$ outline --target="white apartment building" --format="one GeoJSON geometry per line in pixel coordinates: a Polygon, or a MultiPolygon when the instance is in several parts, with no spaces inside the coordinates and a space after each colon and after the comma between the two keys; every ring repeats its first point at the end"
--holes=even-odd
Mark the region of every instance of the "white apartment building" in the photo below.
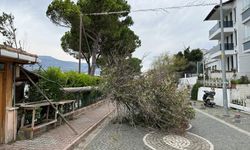
{"type": "MultiPolygon", "coordinates": [[[[250,77],[250,0],[229,0],[223,3],[224,20],[223,25],[224,25],[225,39],[223,44],[225,45],[226,60],[226,64],[227,78],[232,78],[235,74],[237,79],[242,76],[246,75],[250,77]]],[[[218,44],[206,53],[204,57],[205,67],[208,73],[211,78],[220,78],[221,76],[221,33],[221,28],[222,23],[220,21],[220,5],[216,5],[210,12],[205,19],[205,21],[217,21],[216,25],[210,29],[209,34],[209,39],[218,41],[218,44]]]]}

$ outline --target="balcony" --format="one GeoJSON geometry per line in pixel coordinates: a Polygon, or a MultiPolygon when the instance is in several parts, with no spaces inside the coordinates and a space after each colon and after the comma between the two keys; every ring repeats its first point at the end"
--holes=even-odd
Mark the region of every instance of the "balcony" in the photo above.
{"type": "Polygon", "coordinates": [[[246,41],[248,42],[243,43],[244,51],[246,52],[250,52],[250,41],[246,41]]]}
{"type": "Polygon", "coordinates": [[[242,15],[242,19],[243,23],[247,22],[250,18],[250,6],[248,6],[248,8],[243,11],[242,15]]]}
{"type": "MultiPolygon", "coordinates": [[[[219,21],[209,32],[209,39],[212,40],[219,40],[221,37],[221,24],[219,21]]],[[[225,36],[227,36],[232,33],[234,32],[233,25],[233,21],[224,21],[223,26],[224,24],[224,32],[225,36]]]]}
{"type": "MultiPolygon", "coordinates": [[[[220,44],[214,47],[210,50],[212,60],[213,59],[219,59],[220,55],[221,57],[221,53],[222,45],[220,44]]],[[[225,54],[228,55],[234,55],[235,53],[234,48],[234,44],[232,43],[226,43],[224,44],[225,48],[225,54]]]]}

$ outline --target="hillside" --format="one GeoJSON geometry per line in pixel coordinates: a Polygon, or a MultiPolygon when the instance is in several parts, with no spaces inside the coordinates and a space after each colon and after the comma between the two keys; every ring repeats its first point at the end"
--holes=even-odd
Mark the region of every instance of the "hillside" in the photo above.
{"type": "MultiPolygon", "coordinates": [[[[41,65],[43,69],[47,69],[49,67],[57,67],[61,68],[61,70],[65,72],[68,71],[78,71],[78,64],[77,62],[67,61],[60,60],[50,56],[39,56],[39,60],[40,64],[41,65]]],[[[39,69],[39,65],[35,64],[37,65],[26,65],[25,68],[27,68],[29,70],[34,70],[39,69]]],[[[87,69],[88,67],[86,63],[82,63],[82,66],[81,71],[85,73],[87,73],[87,69]]],[[[96,74],[100,74],[100,72],[98,68],[96,71],[96,74]]]]}

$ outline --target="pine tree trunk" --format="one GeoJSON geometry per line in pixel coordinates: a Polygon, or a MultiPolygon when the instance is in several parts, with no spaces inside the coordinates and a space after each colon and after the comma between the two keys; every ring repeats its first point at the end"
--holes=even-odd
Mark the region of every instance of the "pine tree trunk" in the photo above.
{"type": "Polygon", "coordinates": [[[89,61],[88,66],[88,75],[91,75],[91,65],[89,61]]]}
{"type": "Polygon", "coordinates": [[[99,43],[100,35],[98,35],[97,38],[94,43],[93,47],[92,56],[92,60],[91,71],[90,75],[94,76],[95,74],[96,67],[97,63],[96,65],[97,57],[97,53],[100,47],[99,43]]]}
{"type": "Polygon", "coordinates": [[[96,65],[96,58],[97,50],[98,49],[94,48],[92,54],[92,60],[91,71],[91,75],[94,76],[95,75],[96,65]]]}

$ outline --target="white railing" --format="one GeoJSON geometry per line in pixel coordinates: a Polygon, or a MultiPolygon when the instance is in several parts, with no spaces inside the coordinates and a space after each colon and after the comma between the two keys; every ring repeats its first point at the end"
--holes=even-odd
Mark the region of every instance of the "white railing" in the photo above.
{"type": "MultiPolygon", "coordinates": [[[[221,88],[223,87],[223,81],[220,79],[216,79],[212,80],[199,80],[197,81],[205,87],[208,87],[221,88]]],[[[227,88],[230,88],[231,87],[231,83],[229,82],[227,82],[227,88]]]]}

